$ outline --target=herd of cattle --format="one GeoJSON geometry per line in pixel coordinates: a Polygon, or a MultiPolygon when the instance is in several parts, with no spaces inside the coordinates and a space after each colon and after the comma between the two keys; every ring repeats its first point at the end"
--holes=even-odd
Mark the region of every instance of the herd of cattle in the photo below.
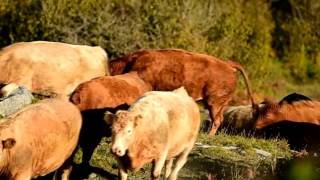
{"type": "MultiPolygon", "coordinates": [[[[275,129],[281,133],[278,126],[289,123],[289,127],[285,127],[285,133],[292,127],[297,126],[298,130],[290,134],[300,135],[300,141],[296,144],[292,143],[293,147],[305,148],[314,147],[318,148],[316,138],[318,130],[320,123],[320,103],[298,94],[291,94],[278,103],[267,101],[259,104],[255,103],[248,78],[243,68],[237,62],[220,60],[212,56],[176,49],[150,50],[141,50],[108,62],[106,53],[102,48],[54,42],[37,41],[16,43],[3,48],[0,52],[0,84],[5,85],[1,90],[3,96],[0,100],[0,115],[4,116],[0,121],[0,177],[18,180],[23,180],[45,175],[59,169],[62,179],[68,179],[71,169],[71,161],[72,155],[78,145],[83,149],[83,164],[87,165],[96,146],[104,135],[112,136],[111,151],[117,160],[120,179],[126,179],[128,170],[137,170],[147,163],[153,163],[151,179],[160,179],[161,170],[165,167],[165,179],[177,179],[178,172],[184,165],[197,137],[200,127],[200,114],[198,106],[195,101],[202,100],[209,111],[211,122],[208,129],[209,135],[214,135],[220,126],[227,124],[235,128],[268,132],[275,129]],[[238,70],[244,78],[251,104],[247,106],[228,107],[236,88],[236,74],[238,70]],[[24,96],[28,91],[44,99],[31,104],[30,95],[24,96]],[[309,128],[302,132],[300,124],[309,128]],[[27,98],[22,101],[17,100],[17,96],[27,98]],[[12,110],[11,102],[19,109],[12,110]],[[314,142],[314,146],[309,146],[309,140],[314,142]]],[[[291,136],[286,136],[290,142],[297,139],[291,136]]]]}

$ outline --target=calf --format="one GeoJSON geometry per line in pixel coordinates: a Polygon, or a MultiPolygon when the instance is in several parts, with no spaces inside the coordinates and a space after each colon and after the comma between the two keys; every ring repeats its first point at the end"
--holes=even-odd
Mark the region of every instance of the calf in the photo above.
{"type": "MultiPolygon", "coordinates": [[[[58,169],[69,158],[76,146],[82,122],[80,112],[72,103],[58,99],[47,99],[26,107],[14,114],[6,118],[1,120],[0,127],[0,138],[1,142],[0,147],[0,169],[1,179],[6,177],[7,178],[17,180],[27,180],[39,176],[45,175],[58,169]]],[[[67,179],[67,175],[65,173],[62,179],[67,179]]]]}
{"type": "Polygon", "coordinates": [[[194,100],[189,96],[184,88],[180,88],[171,92],[162,92],[158,91],[147,92],[132,105],[128,111],[118,111],[115,117],[112,115],[106,115],[105,120],[112,124],[112,151],[118,160],[119,166],[119,175],[121,179],[127,179],[127,170],[139,170],[144,164],[153,162],[152,179],[159,179],[162,168],[166,165],[165,177],[169,179],[176,179],[179,171],[186,162],[189,154],[196,140],[200,124],[200,115],[198,107],[194,100]],[[173,158],[177,158],[175,166],[172,170],[173,158]]]}
{"type": "Polygon", "coordinates": [[[162,50],[143,50],[131,53],[129,55],[110,61],[110,74],[115,75],[125,73],[132,71],[137,71],[140,77],[155,90],[159,90],[170,91],[182,86],[184,86],[191,97],[197,100],[203,99],[210,113],[211,123],[209,130],[211,135],[215,134],[223,120],[223,111],[231,99],[236,87],[236,70],[240,71],[244,78],[252,104],[252,105],[257,111],[252,94],[248,78],[242,67],[238,64],[232,61],[224,61],[208,55],[190,52],[182,50],[172,49],[166,49],[162,50]]]}

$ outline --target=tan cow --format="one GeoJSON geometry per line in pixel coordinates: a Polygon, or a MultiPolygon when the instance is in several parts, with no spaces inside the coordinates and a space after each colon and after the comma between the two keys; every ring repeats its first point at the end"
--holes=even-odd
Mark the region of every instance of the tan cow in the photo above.
{"type": "Polygon", "coordinates": [[[36,41],[32,42],[22,42],[13,44],[3,48],[0,52],[0,83],[10,83],[12,82],[26,87],[33,92],[44,95],[68,95],[75,89],[77,85],[83,82],[99,76],[108,75],[107,58],[106,52],[100,47],[93,47],[81,45],[74,45],[56,42],[36,41]]]}
{"type": "Polygon", "coordinates": [[[119,175],[122,180],[127,179],[127,171],[131,170],[135,171],[141,168],[144,164],[153,162],[152,179],[159,179],[162,168],[166,163],[166,168],[165,177],[169,179],[176,179],[179,171],[187,161],[187,157],[191,150],[196,140],[200,124],[200,115],[198,107],[194,100],[189,96],[184,88],[180,88],[172,92],[151,91],[146,93],[130,107],[128,111],[118,111],[115,118],[107,114],[104,119],[108,122],[112,122],[112,151],[117,157],[119,164],[119,175]],[[172,170],[173,158],[176,158],[176,163],[172,170]]]}
{"type": "Polygon", "coordinates": [[[110,71],[112,75],[115,75],[125,73],[132,71],[137,71],[140,77],[155,90],[170,91],[182,86],[184,86],[191,97],[197,100],[203,99],[207,109],[209,109],[211,121],[211,128],[209,128],[211,135],[215,134],[223,120],[223,113],[224,109],[232,98],[236,87],[236,72],[239,70],[244,77],[250,99],[255,110],[257,110],[252,94],[248,78],[243,68],[235,62],[231,61],[224,61],[212,56],[176,49],[164,49],[162,50],[143,50],[131,53],[126,56],[110,61],[110,71]]]}
{"type": "MultiPolygon", "coordinates": [[[[5,119],[2,119],[0,125],[0,139],[2,143],[0,145],[0,179],[7,178],[15,180],[27,180],[39,176],[45,175],[58,169],[72,154],[77,144],[82,122],[80,113],[77,107],[70,102],[58,99],[47,99],[26,107],[5,119]]],[[[63,179],[67,179],[68,174],[64,174],[63,179]]]]}

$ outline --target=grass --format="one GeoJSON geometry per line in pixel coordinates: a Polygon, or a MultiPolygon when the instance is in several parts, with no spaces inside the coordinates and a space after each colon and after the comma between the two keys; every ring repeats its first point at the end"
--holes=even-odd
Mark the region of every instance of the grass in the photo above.
{"type": "MultiPolygon", "coordinates": [[[[277,139],[269,139],[269,140],[247,136],[235,135],[229,135],[223,130],[214,136],[209,136],[200,132],[197,142],[189,156],[188,161],[179,174],[179,179],[191,180],[198,179],[208,179],[208,176],[214,177],[218,179],[241,179],[247,179],[248,174],[253,173],[255,177],[263,178],[271,176],[276,173],[277,166],[280,161],[291,160],[291,154],[288,144],[285,140],[277,139]],[[256,149],[266,151],[272,155],[269,157],[265,157],[256,153],[256,149]],[[229,150],[225,148],[230,146],[239,147],[235,150],[229,150]],[[200,144],[210,146],[207,148],[200,147],[200,144]]],[[[101,140],[100,145],[96,148],[91,160],[90,164],[116,176],[117,174],[117,163],[110,152],[110,148],[111,138],[106,137],[101,140]]],[[[142,169],[134,173],[129,171],[129,179],[150,179],[151,164],[147,164],[142,169]]],[[[79,163],[82,155],[81,150],[79,150],[74,158],[74,162],[79,163]]],[[[208,118],[208,114],[205,113],[201,113],[201,119],[204,120],[208,118]]],[[[95,174],[94,180],[105,179],[98,174],[95,174]]],[[[200,103],[200,108],[203,108],[200,103]]]]}
{"type": "MultiPolygon", "coordinates": [[[[205,134],[200,134],[198,137],[197,143],[211,146],[213,147],[204,148],[196,145],[189,156],[188,161],[179,174],[179,179],[207,179],[211,175],[219,179],[224,179],[231,176],[234,179],[242,179],[246,178],[248,172],[252,172],[259,177],[264,177],[274,173],[279,159],[290,159],[291,157],[290,151],[286,141],[277,139],[268,140],[262,139],[257,139],[252,137],[248,137],[229,135],[223,132],[222,132],[212,137],[205,134]],[[255,149],[260,149],[271,153],[271,157],[265,157],[257,154],[255,149]],[[237,150],[229,150],[224,147],[234,146],[239,147],[237,150]]],[[[110,148],[111,138],[103,138],[100,144],[96,149],[90,163],[92,166],[100,168],[112,174],[117,175],[117,164],[110,152],[110,148]]],[[[131,179],[149,179],[152,165],[148,164],[136,173],[130,172],[128,177],[131,179]]],[[[81,154],[81,150],[77,152],[73,162],[80,163],[81,154]]],[[[96,175],[93,179],[103,179],[103,176],[96,175]]]]}

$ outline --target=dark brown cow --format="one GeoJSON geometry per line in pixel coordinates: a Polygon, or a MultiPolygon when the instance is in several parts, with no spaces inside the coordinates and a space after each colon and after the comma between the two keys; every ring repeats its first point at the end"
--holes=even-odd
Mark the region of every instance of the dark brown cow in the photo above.
{"type": "Polygon", "coordinates": [[[236,87],[236,71],[239,70],[244,78],[253,107],[255,105],[248,79],[242,67],[238,64],[232,61],[224,61],[208,55],[195,53],[177,49],[166,49],[164,50],[142,50],[114,60],[110,61],[110,72],[112,75],[116,75],[132,71],[138,71],[140,77],[155,90],[173,90],[181,86],[185,87],[190,96],[197,100],[204,99],[205,102],[210,112],[210,117],[213,122],[210,130],[210,134],[215,134],[223,119],[223,110],[231,99],[236,87]]]}
{"type": "Polygon", "coordinates": [[[279,102],[265,101],[259,105],[259,113],[255,118],[251,114],[252,108],[249,106],[244,106],[230,107],[225,113],[225,119],[235,127],[235,124],[239,124],[238,130],[256,130],[255,134],[264,136],[265,137],[278,137],[287,139],[292,149],[300,150],[305,149],[309,151],[313,151],[320,148],[320,141],[318,140],[320,135],[320,101],[314,101],[303,95],[294,93],[285,97],[279,102]]]}
{"type": "Polygon", "coordinates": [[[278,103],[269,102],[265,103],[265,107],[260,109],[261,111],[255,124],[255,128],[266,137],[281,137],[287,139],[289,144],[292,149],[298,150],[302,150],[304,149],[311,152],[315,152],[319,153],[320,143],[319,139],[320,135],[320,101],[314,101],[309,98],[299,94],[294,94],[289,95],[284,98],[278,103]]]}
{"type": "Polygon", "coordinates": [[[261,129],[270,125],[283,121],[290,121],[300,123],[308,123],[316,125],[320,125],[320,101],[313,101],[309,98],[305,96],[298,94],[293,93],[289,95],[282,99],[279,103],[267,102],[264,103],[264,107],[261,108],[258,118],[256,121],[255,126],[256,129],[261,129]]]}
{"type": "Polygon", "coordinates": [[[110,127],[104,123],[103,118],[106,110],[114,112],[120,109],[126,110],[131,104],[143,94],[151,89],[139,77],[136,72],[131,72],[126,74],[114,76],[105,76],[92,79],[79,85],[71,96],[70,99],[81,111],[83,119],[83,127],[81,131],[80,142],[83,152],[83,157],[82,164],[87,170],[86,166],[89,166],[89,162],[91,158],[91,155],[103,136],[111,136],[111,132],[105,129],[110,129],[110,127]]]}

